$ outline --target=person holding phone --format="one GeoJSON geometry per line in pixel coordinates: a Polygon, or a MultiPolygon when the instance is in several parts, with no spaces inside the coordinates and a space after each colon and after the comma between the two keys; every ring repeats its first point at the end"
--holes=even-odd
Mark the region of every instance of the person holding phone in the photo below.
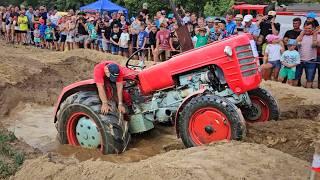
{"type": "Polygon", "coordinates": [[[236,29],[235,27],[234,34],[240,34],[244,33],[244,27],[242,23],[243,19],[243,15],[239,14],[238,13],[235,17],[236,29]]]}

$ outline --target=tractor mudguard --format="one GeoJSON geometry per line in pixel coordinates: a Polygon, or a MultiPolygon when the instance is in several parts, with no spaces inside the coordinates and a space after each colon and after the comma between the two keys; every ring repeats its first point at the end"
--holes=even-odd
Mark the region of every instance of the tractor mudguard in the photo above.
{"type": "Polygon", "coordinates": [[[60,104],[69,96],[77,92],[87,90],[97,90],[94,79],[90,79],[88,80],[80,81],[65,87],[63,89],[59,96],[58,100],[55,106],[54,113],[54,124],[57,120],[57,116],[56,118],[57,113],[60,108],[60,104]]]}
{"type": "Polygon", "coordinates": [[[179,129],[178,131],[179,123],[178,125],[179,121],[180,113],[186,104],[194,97],[200,94],[202,94],[207,90],[205,89],[201,89],[197,91],[186,97],[180,105],[177,110],[174,121],[177,137],[180,138],[179,135],[179,129]]]}

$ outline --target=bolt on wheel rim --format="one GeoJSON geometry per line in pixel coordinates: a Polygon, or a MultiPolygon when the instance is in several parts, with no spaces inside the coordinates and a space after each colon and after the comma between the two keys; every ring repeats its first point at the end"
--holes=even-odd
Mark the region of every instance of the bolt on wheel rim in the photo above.
{"type": "Polygon", "coordinates": [[[78,142],[81,147],[94,149],[99,147],[101,144],[101,137],[100,132],[95,123],[87,117],[81,117],[78,122],[76,128],[76,137],[78,142]]]}

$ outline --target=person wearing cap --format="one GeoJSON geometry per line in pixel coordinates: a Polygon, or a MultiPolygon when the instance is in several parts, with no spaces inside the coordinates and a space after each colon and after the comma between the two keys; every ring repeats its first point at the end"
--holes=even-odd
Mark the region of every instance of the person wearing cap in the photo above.
{"type": "Polygon", "coordinates": [[[270,80],[271,78],[272,77],[276,82],[278,79],[278,77],[279,71],[281,67],[281,60],[280,62],[281,57],[281,53],[283,53],[285,49],[283,44],[279,36],[271,34],[270,34],[266,37],[268,44],[266,47],[264,57],[263,59],[264,63],[262,67],[263,69],[263,75],[265,80],[270,80]]]}
{"type": "Polygon", "coordinates": [[[274,11],[269,11],[267,16],[264,17],[260,19],[261,20],[257,22],[257,25],[261,28],[260,35],[263,35],[265,37],[269,34],[271,34],[278,35],[280,31],[280,24],[275,22],[276,14],[276,12],[274,11]]]}
{"type": "Polygon", "coordinates": [[[314,26],[314,27],[318,27],[319,26],[319,22],[316,20],[317,14],[314,12],[310,12],[306,14],[306,19],[307,17],[306,22],[312,22],[314,26]]]}
{"type": "Polygon", "coordinates": [[[297,45],[297,43],[295,39],[289,39],[287,43],[288,49],[282,55],[280,59],[282,66],[279,73],[279,77],[278,81],[281,82],[283,82],[286,77],[288,81],[288,84],[293,85],[293,82],[295,78],[296,70],[296,66],[300,64],[300,56],[299,52],[295,50],[297,45]]]}
{"type": "Polygon", "coordinates": [[[99,97],[102,103],[101,110],[101,114],[106,114],[110,111],[112,111],[111,107],[108,102],[110,100],[117,100],[118,104],[118,109],[120,113],[125,113],[125,109],[123,103],[123,80],[125,69],[125,67],[121,67],[121,66],[111,61],[104,61],[95,66],[94,71],[94,80],[96,84],[98,91],[99,97]],[[115,92],[116,90],[116,93],[112,93],[115,92]],[[114,96],[116,95],[117,97],[114,96]]]}
{"type": "Polygon", "coordinates": [[[204,27],[200,28],[199,26],[196,31],[196,36],[197,40],[195,44],[195,48],[198,48],[204,46],[208,44],[209,37],[208,36],[207,29],[204,27]]]}
{"type": "Polygon", "coordinates": [[[257,27],[258,26],[252,23],[253,17],[252,15],[245,15],[243,20],[244,22],[244,32],[249,33],[252,35],[255,40],[257,40],[258,37],[260,33],[260,29],[257,27]]]}
{"type": "Polygon", "coordinates": [[[129,50],[128,52],[129,44],[130,36],[128,32],[128,27],[129,26],[125,25],[121,28],[122,32],[119,40],[119,45],[120,49],[119,51],[119,55],[126,57],[128,57],[129,50]]]}
{"type": "Polygon", "coordinates": [[[244,32],[244,27],[242,23],[243,19],[243,15],[241,14],[237,14],[235,17],[235,21],[236,27],[234,31],[234,34],[240,34],[244,32]]]}

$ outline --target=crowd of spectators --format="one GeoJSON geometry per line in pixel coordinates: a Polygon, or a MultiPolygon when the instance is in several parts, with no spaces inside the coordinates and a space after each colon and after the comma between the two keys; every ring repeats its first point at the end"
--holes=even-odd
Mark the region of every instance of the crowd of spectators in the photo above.
{"type": "MultiPolygon", "coordinates": [[[[8,43],[27,45],[33,45],[40,48],[45,48],[57,51],[71,50],[77,48],[86,48],[128,57],[138,50],[142,50],[136,54],[143,66],[145,59],[152,60],[156,63],[165,60],[181,52],[181,48],[178,35],[176,31],[179,27],[176,17],[163,10],[158,12],[153,17],[149,13],[146,3],[135,18],[128,19],[126,14],[121,11],[110,13],[87,13],[71,10],[62,16],[56,9],[48,10],[44,5],[35,9],[31,7],[16,6],[0,7],[1,36],[8,43]]],[[[221,40],[231,36],[249,32],[253,37],[256,43],[265,81],[271,79],[286,82],[296,86],[301,85],[301,78],[304,69],[306,76],[306,82],[305,87],[310,88],[313,84],[317,69],[320,70],[320,34],[319,25],[314,12],[307,13],[307,19],[304,23],[299,17],[293,19],[293,29],[286,32],[282,39],[279,35],[281,25],[275,21],[277,15],[275,11],[269,11],[267,15],[258,14],[255,18],[249,14],[244,16],[240,14],[234,15],[228,14],[224,17],[198,17],[196,13],[185,11],[181,5],[177,10],[180,15],[190,34],[195,48],[204,46],[212,42],[221,40]]]]}

